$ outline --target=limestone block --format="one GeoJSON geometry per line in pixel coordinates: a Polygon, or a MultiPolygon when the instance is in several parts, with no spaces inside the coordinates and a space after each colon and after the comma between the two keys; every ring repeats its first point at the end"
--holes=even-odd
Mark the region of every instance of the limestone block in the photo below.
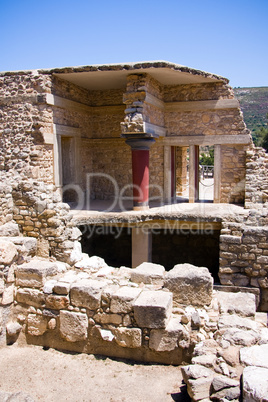
{"type": "Polygon", "coordinates": [[[14,222],[8,222],[0,226],[0,237],[5,237],[19,236],[19,225],[14,222]]]}
{"type": "Polygon", "coordinates": [[[250,346],[256,344],[260,338],[260,336],[257,331],[249,330],[243,330],[235,328],[229,328],[224,332],[223,337],[222,335],[223,340],[228,341],[231,345],[235,345],[250,346]]]}
{"type": "Polygon", "coordinates": [[[189,395],[194,401],[198,401],[207,398],[209,398],[211,385],[214,377],[214,372],[211,370],[200,365],[192,365],[186,366],[181,368],[182,374],[184,380],[187,385],[187,391],[189,395]]]}
{"type": "Polygon", "coordinates": [[[262,367],[268,369],[268,344],[265,344],[261,345],[256,345],[251,347],[243,348],[240,349],[240,360],[242,364],[249,366],[253,366],[262,367]]]}
{"type": "Polygon", "coordinates": [[[108,266],[105,261],[101,257],[95,256],[90,257],[86,254],[84,253],[83,252],[82,257],[79,261],[75,263],[75,267],[77,268],[84,269],[89,269],[93,272],[97,272],[98,271],[102,268],[104,268],[108,267],[108,266]]]}
{"type": "Polygon", "coordinates": [[[43,293],[37,289],[27,288],[19,288],[17,291],[16,295],[16,299],[18,303],[20,303],[29,305],[39,308],[37,307],[42,307],[42,306],[45,302],[45,297],[43,293]]]}
{"type": "Polygon", "coordinates": [[[27,318],[27,333],[34,336],[39,336],[43,335],[46,332],[47,328],[47,321],[42,315],[30,314],[29,314],[27,318]]]}
{"type": "Polygon", "coordinates": [[[60,281],[56,283],[53,288],[53,292],[60,295],[67,295],[69,293],[70,287],[70,283],[66,282],[62,282],[60,281]]]}
{"type": "Polygon", "coordinates": [[[238,316],[235,314],[231,314],[233,315],[224,315],[220,316],[218,323],[218,325],[219,329],[232,327],[233,328],[237,328],[247,330],[257,330],[257,326],[256,322],[250,319],[238,316]]]}
{"type": "Polygon", "coordinates": [[[83,258],[82,253],[81,243],[77,241],[74,241],[73,246],[72,252],[71,252],[69,260],[70,265],[72,265],[79,261],[83,258]]]}
{"type": "Polygon", "coordinates": [[[163,291],[143,291],[138,297],[134,303],[134,317],[139,327],[154,328],[165,328],[168,321],[171,315],[172,309],[172,293],[163,291]]]}
{"type": "Polygon", "coordinates": [[[57,264],[47,261],[41,260],[37,258],[33,258],[29,263],[23,264],[18,266],[15,272],[16,278],[16,285],[24,287],[34,287],[39,288],[43,286],[47,277],[56,275],[58,273],[58,269],[57,264]]]}
{"type": "Polygon", "coordinates": [[[268,369],[261,367],[250,366],[245,368],[243,372],[243,402],[264,402],[268,401],[268,369]]]}
{"type": "Polygon", "coordinates": [[[6,265],[10,265],[17,255],[17,251],[16,247],[12,242],[3,240],[0,239],[0,264],[6,265]]]}
{"type": "Polygon", "coordinates": [[[159,352],[169,351],[173,350],[178,347],[178,340],[181,338],[185,331],[183,326],[180,322],[180,318],[171,318],[168,323],[166,329],[152,329],[150,333],[150,337],[149,346],[150,348],[159,352]]]}
{"type": "Polygon", "coordinates": [[[260,336],[259,345],[264,344],[268,344],[268,328],[262,328],[259,330],[260,336]]]}
{"type": "Polygon", "coordinates": [[[51,294],[47,296],[46,299],[45,304],[46,302],[46,307],[53,310],[59,310],[67,308],[69,305],[70,304],[69,297],[64,295],[59,295],[51,294]]]}
{"type": "Polygon", "coordinates": [[[214,392],[220,391],[221,390],[225,388],[235,387],[239,387],[240,385],[239,381],[235,380],[223,375],[216,375],[213,380],[212,383],[212,387],[214,392]]]}
{"type": "Polygon", "coordinates": [[[105,324],[109,324],[120,325],[122,322],[122,316],[118,314],[112,314],[98,313],[93,316],[94,321],[98,323],[105,324]]]}
{"type": "Polygon", "coordinates": [[[85,340],[87,337],[88,323],[88,319],[86,314],[77,312],[60,311],[60,330],[61,336],[65,339],[70,342],[76,342],[85,340]]]}
{"type": "Polygon", "coordinates": [[[17,322],[9,322],[6,326],[6,331],[8,336],[14,336],[20,332],[22,328],[22,326],[17,322]]]}
{"type": "Polygon", "coordinates": [[[39,238],[37,242],[37,252],[36,252],[39,257],[45,258],[49,258],[49,241],[44,238],[39,238]]]}
{"type": "Polygon", "coordinates": [[[142,343],[142,333],[141,329],[137,328],[131,328],[119,327],[114,330],[113,333],[115,336],[115,340],[119,346],[130,348],[136,348],[141,347],[142,343]]]}
{"type": "Polygon", "coordinates": [[[7,305],[13,303],[14,299],[14,284],[7,284],[3,293],[2,300],[2,305],[7,305]]]}
{"type": "Polygon", "coordinates": [[[238,293],[225,292],[217,291],[216,296],[218,300],[220,312],[223,313],[236,314],[247,317],[254,316],[256,311],[255,295],[251,293],[238,292],[238,293]]]}
{"type": "Polygon", "coordinates": [[[9,241],[15,244],[16,247],[19,252],[19,253],[33,256],[36,254],[37,248],[37,239],[33,237],[16,237],[12,236],[14,237],[3,237],[2,240],[9,241]]]}
{"type": "Polygon", "coordinates": [[[71,303],[76,306],[81,307],[85,307],[92,310],[99,308],[100,306],[101,295],[103,290],[107,284],[103,281],[94,280],[88,279],[84,279],[72,284],[70,292],[71,303]]]}
{"type": "Polygon", "coordinates": [[[178,264],[171,270],[166,274],[164,281],[164,286],[172,292],[174,301],[179,304],[201,306],[210,304],[212,299],[213,283],[213,279],[207,268],[201,267],[196,267],[190,264],[186,263],[187,264],[178,264]]]}
{"type": "Polygon", "coordinates": [[[5,286],[5,282],[4,279],[0,278],[0,295],[3,294],[5,286]]]}
{"type": "Polygon", "coordinates": [[[239,399],[241,391],[240,390],[240,386],[236,386],[236,387],[225,388],[219,391],[212,394],[211,393],[210,400],[223,401],[228,401],[233,400],[237,401],[239,399]]]}
{"type": "Polygon", "coordinates": [[[206,354],[202,355],[193,357],[191,361],[193,365],[194,364],[198,364],[210,368],[208,367],[212,367],[213,368],[216,363],[216,355],[214,354],[206,354]]]}
{"type": "Polygon", "coordinates": [[[128,313],[132,310],[134,302],[141,292],[141,289],[137,288],[133,288],[128,286],[123,286],[117,291],[112,295],[111,302],[111,306],[110,308],[112,313],[128,313]]]}
{"type": "Polygon", "coordinates": [[[165,268],[161,265],[148,262],[144,262],[131,271],[131,281],[137,283],[154,284],[163,285],[163,277],[165,272],[165,268]]]}

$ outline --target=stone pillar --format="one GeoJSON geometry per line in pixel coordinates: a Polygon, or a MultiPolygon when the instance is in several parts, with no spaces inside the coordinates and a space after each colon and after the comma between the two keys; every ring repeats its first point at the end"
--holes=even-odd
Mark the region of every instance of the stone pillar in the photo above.
{"type": "Polygon", "coordinates": [[[132,167],[133,189],[133,210],[143,210],[149,208],[149,148],[155,141],[154,139],[146,138],[133,138],[131,139],[127,139],[126,142],[131,148],[132,152],[132,167]]]}
{"type": "Polygon", "coordinates": [[[189,152],[189,203],[193,203],[199,200],[199,146],[194,145],[190,145],[189,152]]]}
{"type": "Polygon", "coordinates": [[[143,262],[151,262],[152,260],[152,235],[150,229],[140,227],[138,228],[133,227],[135,228],[132,228],[132,268],[135,268],[143,262]]]}
{"type": "Polygon", "coordinates": [[[221,145],[215,145],[214,148],[214,203],[220,203],[221,201],[221,145]]]}

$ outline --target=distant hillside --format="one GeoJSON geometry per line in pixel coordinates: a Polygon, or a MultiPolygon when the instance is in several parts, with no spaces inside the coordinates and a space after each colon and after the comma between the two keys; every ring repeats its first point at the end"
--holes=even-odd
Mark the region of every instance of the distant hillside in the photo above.
{"type": "Polygon", "coordinates": [[[254,132],[262,127],[267,127],[267,123],[268,121],[266,116],[268,112],[268,87],[262,87],[242,88],[234,88],[235,95],[240,102],[241,108],[243,112],[245,122],[247,126],[252,132],[254,137],[254,132]]]}

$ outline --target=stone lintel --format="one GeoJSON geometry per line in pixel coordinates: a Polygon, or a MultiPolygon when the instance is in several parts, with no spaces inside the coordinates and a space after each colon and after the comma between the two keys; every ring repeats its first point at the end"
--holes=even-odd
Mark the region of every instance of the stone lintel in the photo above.
{"type": "Polygon", "coordinates": [[[198,146],[205,145],[216,145],[214,144],[221,145],[245,145],[250,144],[251,140],[251,136],[248,134],[243,134],[239,135],[186,135],[165,137],[163,140],[163,145],[172,146],[179,146],[200,145],[198,146]]]}
{"type": "Polygon", "coordinates": [[[172,111],[184,112],[185,111],[207,110],[226,109],[239,109],[239,101],[236,99],[223,99],[219,100],[207,100],[197,101],[175,102],[169,102],[165,103],[165,110],[169,112],[172,111]]]}

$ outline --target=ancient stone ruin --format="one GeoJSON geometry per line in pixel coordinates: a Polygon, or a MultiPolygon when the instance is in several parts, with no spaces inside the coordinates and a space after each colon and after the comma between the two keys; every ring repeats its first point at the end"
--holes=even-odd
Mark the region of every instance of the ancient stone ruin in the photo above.
{"type": "Polygon", "coordinates": [[[1,346],[25,339],[29,343],[66,350],[178,365],[187,364],[182,370],[191,400],[238,400],[243,392],[245,401],[267,400],[268,354],[267,312],[268,308],[268,214],[268,156],[263,149],[255,147],[243,120],[239,105],[226,78],[166,62],[159,61],[132,64],[92,66],[0,73],[0,342],[1,346]],[[208,146],[214,150],[213,185],[210,200],[201,195],[199,160],[200,150],[208,146]]]}

